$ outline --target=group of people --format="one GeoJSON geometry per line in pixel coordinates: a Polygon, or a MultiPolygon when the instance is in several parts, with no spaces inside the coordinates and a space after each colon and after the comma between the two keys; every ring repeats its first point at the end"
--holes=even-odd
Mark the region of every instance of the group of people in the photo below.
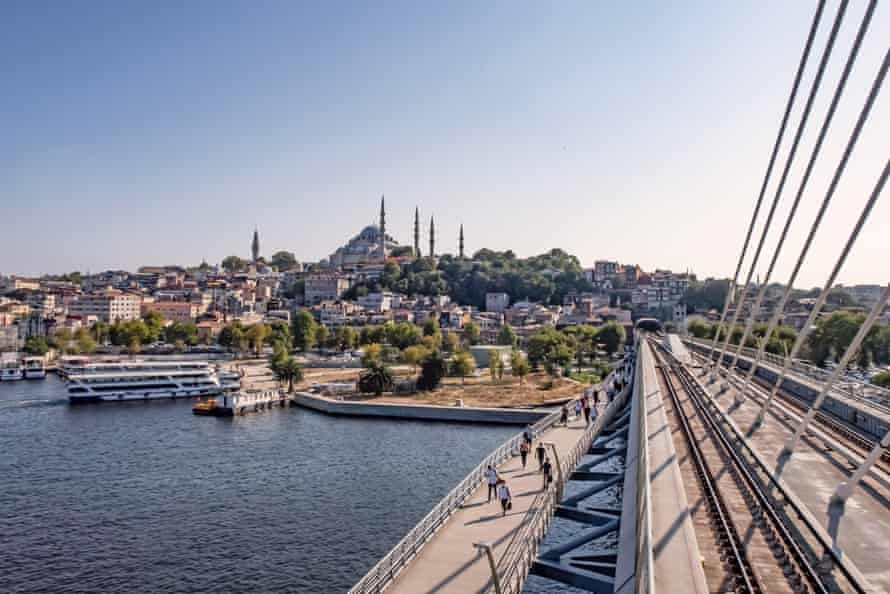
{"type": "MultiPolygon", "coordinates": [[[[488,465],[485,474],[488,491],[487,500],[490,504],[493,498],[500,503],[503,517],[512,507],[512,495],[506,481],[493,465],[488,465]]],[[[547,488],[553,482],[553,468],[543,442],[539,441],[535,449],[535,453],[538,461],[538,470],[542,475],[542,490],[547,488]]],[[[523,470],[527,467],[528,457],[531,451],[534,437],[531,427],[527,427],[523,433],[523,438],[520,444],[519,451],[523,470]]]]}
{"type": "MultiPolygon", "coordinates": [[[[592,395],[585,391],[580,398],[574,401],[574,410],[575,418],[579,418],[583,415],[585,422],[585,426],[590,426],[591,423],[596,421],[598,413],[598,409],[600,394],[599,390],[593,388],[592,395]]],[[[560,423],[568,427],[570,411],[569,404],[564,404],[562,408],[560,423]]]]}

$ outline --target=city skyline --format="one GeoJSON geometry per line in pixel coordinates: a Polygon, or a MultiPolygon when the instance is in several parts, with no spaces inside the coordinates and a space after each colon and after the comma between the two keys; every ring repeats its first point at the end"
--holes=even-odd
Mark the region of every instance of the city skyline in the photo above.
{"type": "MultiPolygon", "coordinates": [[[[697,273],[701,276],[731,276],[813,7],[808,5],[774,6],[594,7],[577,4],[537,9],[529,5],[422,7],[394,2],[378,9],[271,5],[262,16],[245,5],[165,4],[135,8],[99,4],[44,13],[40,7],[21,2],[1,25],[4,71],[13,93],[0,109],[0,125],[10,132],[0,139],[0,193],[8,227],[0,238],[0,271],[25,275],[219,261],[227,255],[249,256],[247,237],[256,223],[262,235],[264,255],[291,250],[300,261],[318,261],[376,217],[379,195],[387,195],[387,230],[403,245],[411,245],[415,205],[424,221],[436,217],[437,251],[457,254],[459,225],[465,225],[468,255],[484,247],[530,256],[557,247],[577,256],[586,267],[599,258],[697,273]]],[[[878,173],[890,136],[889,103],[881,96],[797,286],[820,286],[878,173]]],[[[880,5],[774,280],[784,282],[879,63],[890,28],[887,8],[880,5]]],[[[864,7],[851,5],[777,217],[783,218],[864,7]]],[[[844,284],[883,282],[880,258],[890,245],[880,231],[890,212],[880,201],[839,279],[844,284]]],[[[821,27],[814,48],[820,53],[828,26],[821,27]]],[[[806,91],[814,67],[803,78],[806,91]]],[[[763,260],[771,255],[772,233],[763,260]]]]}

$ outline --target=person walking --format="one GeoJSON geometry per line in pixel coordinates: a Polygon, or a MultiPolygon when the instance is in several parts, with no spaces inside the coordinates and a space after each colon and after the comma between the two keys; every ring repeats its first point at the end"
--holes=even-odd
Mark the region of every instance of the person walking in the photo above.
{"type": "Polygon", "coordinates": [[[533,439],[533,433],[531,425],[527,425],[523,433],[523,437],[525,442],[531,446],[533,439]]]}
{"type": "Polygon", "coordinates": [[[589,426],[590,424],[591,409],[591,405],[589,401],[585,404],[583,411],[584,413],[585,422],[585,426],[589,426]]]}
{"type": "Polygon", "coordinates": [[[539,442],[539,443],[536,449],[536,453],[539,465],[539,471],[542,471],[544,461],[546,457],[546,450],[543,442],[539,442]]]}
{"type": "Polygon", "coordinates": [[[546,489],[552,482],[552,466],[549,460],[549,457],[545,457],[542,469],[543,471],[543,481],[542,490],[546,489]]]}
{"type": "Polygon", "coordinates": [[[560,423],[564,426],[568,426],[568,417],[569,413],[567,404],[563,404],[561,411],[560,423]]]}
{"type": "Polygon", "coordinates": [[[526,467],[527,461],[527,457],[530,451],[530,444],[524,440],[520,445],[520,448],[519,448],[522,466],[524,470],[526,467]]]}
{"type": "Polygon", "coordinates": [[[599,403],[599,391],[598,389],[594,389],[593,398],[594,407],[598,407],[599,403]]]}
{"type": "Polygon", "coordinates": [[[491,502],[493,494],[496,498],[497,492],[497,484],[499,477],[496,469],[491,465],[488,466],[485,472],[486,481],[488,486],[488,495],[487,502],[491,502]]]}
{"type": "Polygon", "coordinates": [[[502,517],[506,515],[507,511],[512,508],[512,498],[511,493],[504,479],[499,479],[497,490],[497,496],[502,508],[502,517]]]}
{"type": "Polygon", "coordinates": [[[575,418],[580,419],[582,415],[583,405],[582,400],[585,404],[587,401],[586,395],[575,401],[574,405],[575,411],[575,418]]]}

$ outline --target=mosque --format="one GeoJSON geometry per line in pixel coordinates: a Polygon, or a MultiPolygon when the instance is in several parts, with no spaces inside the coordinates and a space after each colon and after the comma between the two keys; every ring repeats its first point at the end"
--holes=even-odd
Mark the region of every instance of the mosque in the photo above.
{"type": "MultiPolygon", "coordinates": [[[[386,233],[386,223],[385,198],[381,196],[379,221],[378,225],[372,224],[365,227],[345,244],[332,253],[328,259],[329,266],[333,268],[353,268],[370,264],[380,264],[386,261],[387,256],[400,245],[392,236],[386,233]]],[[[419,209],[415,209],[413,253],[417,256],[421,256],[420,247],[420,232],[419,209]]],[[[426,255],[435,256],[435,232],[434,221],[431,217],[429,233],[429,251],[426,255]]],[[[459,250],[460,256],[463,259],[463,228],[461,225],[459,250]]]]}

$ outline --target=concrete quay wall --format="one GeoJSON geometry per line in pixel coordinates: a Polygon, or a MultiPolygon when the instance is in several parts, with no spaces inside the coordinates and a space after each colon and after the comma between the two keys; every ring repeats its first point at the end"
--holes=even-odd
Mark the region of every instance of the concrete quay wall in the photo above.
{"type": "Polygon", "coordinates": [[[300,406],[333,415],[398,418],[418,420],[521,425],[532,424],[553,411],[545,409],[514,409],[458,407],[412,404],[375,403],[335,400],[318,395],[301,392],[295,395],[294,402],[300,406]]]}
{"type": "MultiPolygon", "coordinates": [[[[879,439],[890,429],[890,420],[878,411],[859,404],[845,397],[828,393],[820,409],[833,415],[863,430],[874,438],[879,439]]],[[[789,373],[783,382],[783,388],[794,394],[810,404],[814,402],[819,393],[819,386],[789,373]]],[[[759,378],[770,385],[774,385],[778,379],[780,371],[765,362],[761,362],[755,374],[759,378]]],[[[737,367],[746,371],[750,369],[753,361],[744,356],[740,356],[737,363],[737,367]]],[[[687,346],[706,356],[708,350],[705,346],[694,343],[687,343],[687,346]]],[[[726,353],[723,360],[728,364],[732,361],[731,353],[726,353]]]]}

